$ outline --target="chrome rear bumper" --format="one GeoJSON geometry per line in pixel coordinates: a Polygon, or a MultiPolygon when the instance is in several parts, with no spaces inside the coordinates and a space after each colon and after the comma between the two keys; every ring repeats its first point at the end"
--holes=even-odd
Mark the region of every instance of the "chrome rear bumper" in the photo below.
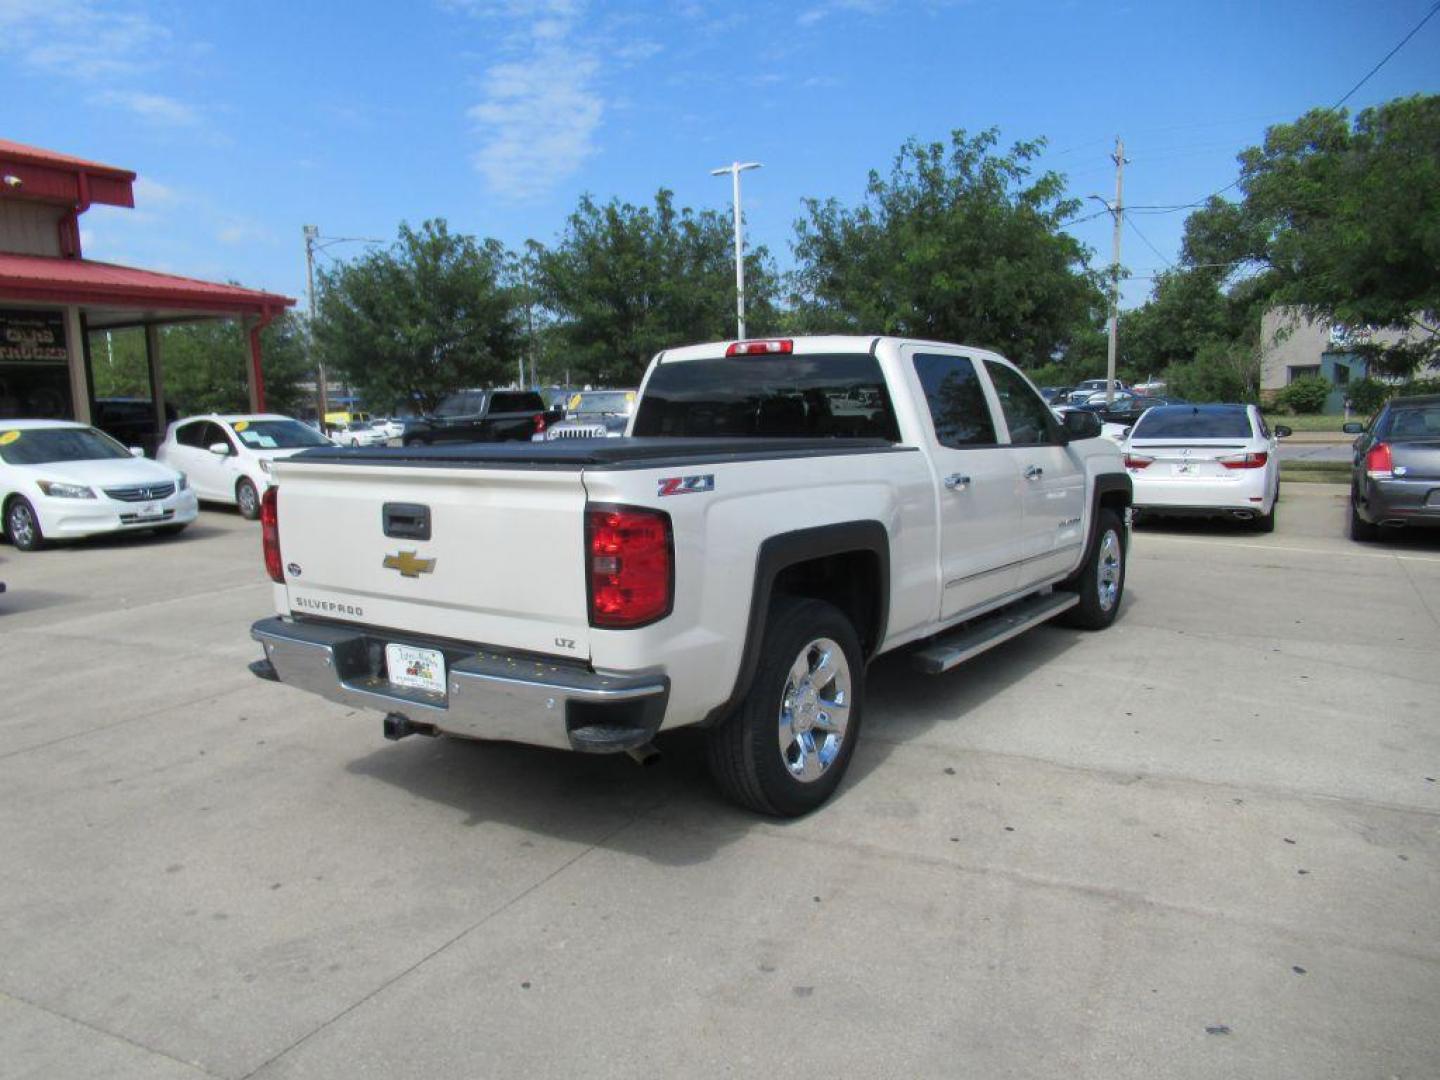
{"type": "Polygon", "coordinates": [[[618,752],[646,745],[661,725],[668,696],[668,680],[661,676],[614,677],[597,674],[583,667],[396,636],[378,635],[350,626],[295,621],[276,617],[255,622],[250,635],[264,647],[265,659],[250,666],[256,676],[293,685],[337,703],[399,715],[422,728],[468,738],[498,740],[590,752],[618,752]],[[388,642],[440,649],[446,656],[446,693],[440,694],[391,686],[383,670],[385,646],[388,642]]]}

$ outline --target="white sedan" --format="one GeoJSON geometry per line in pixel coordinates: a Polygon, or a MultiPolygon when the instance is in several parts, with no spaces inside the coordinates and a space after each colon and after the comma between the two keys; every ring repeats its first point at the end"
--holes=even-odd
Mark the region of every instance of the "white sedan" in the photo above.
{"type": "Polygon", "coordinates": [[[199,499],[236,505],[243,517],[253,520],[259,516],[262,495],[270,485],[271,462],[311,447],[334,445],[319,432],[297,420],[276,414],[214,415],[186,418],[171,424],[155,455],[158,461],[186,472],[199,499]]]}
{"type": "Polygon", "coordinates": [[[1211,404],[1155,406],[1144,412],[1122,444],[1126,468],[1133,482],[1133,508],[1137,515],[1220,516],[1249,521],[1261,532],[1274,531],[1279,485],[1277,438],[1291,434],[1283,425],[1270,430],[1254,405],[1211,404]]]}
{"type": "Polygon", "coordinates": [[[113,532],[151,529],[164,533],[178,533],[197,517],[197,501],[184,473],[138,455],[95,428],[68,421],[38,420],[0,420],[0,502],[5,536],[21,551],[35,551],[48,540],[67,539],[113,532]]]}

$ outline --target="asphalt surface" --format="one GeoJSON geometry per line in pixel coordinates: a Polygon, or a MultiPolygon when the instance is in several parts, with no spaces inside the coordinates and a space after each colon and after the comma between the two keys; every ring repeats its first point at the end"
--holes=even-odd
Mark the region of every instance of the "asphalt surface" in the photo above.
{"type": "Polygon", "coordinates": [[[179,540],[94,543],[27,555],[0,546],[0,688],[0,1078],[711,1077],[1435,1077],[1440,1059],[1440,540],[1361,546],[1344,539],[1343,488],[1287,484],[1273,536],[1204,522],[1138,530],[1122,619],[1100,635],[1044,627],[944,677],[919,676],[898,656],[872,668],[864,732],[849,779],[831,806],[794,824],[757,820],[717,800],[694,737],[669,737],[659,765],[447,740],[382,741],[379,721],[250,677],[248,623],[270,609],[254,525],[214,511],[179,540]]]}

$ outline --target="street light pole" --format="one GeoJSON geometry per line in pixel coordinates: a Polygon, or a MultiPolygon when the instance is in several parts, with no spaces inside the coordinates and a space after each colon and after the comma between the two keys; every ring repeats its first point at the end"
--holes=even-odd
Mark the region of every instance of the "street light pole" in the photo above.
{"type": "Polygon", "coordinates": [[[315,346],[314,328],[316,317],[314,278],[314,264],[315,244],[319,237],[318,225],[304,225],[303,232],[305,241],[307,280],[307,295],[309,315],[307,330],[307,337],[316,363],[317,425],[323,433],[325,426],[325,418],[328,411],[327,390],[327,377],[324,365],[315,346]]]}
{"type": "Polygon", "coordinates": [[[737,338],[744,339],[746,335],[745,326],[745,302],[743,248],[743,223],[741,201],[740,173],[747,170],[760,168],[763,164],[755,162],[741,163],[737,161],[728,166],[710,170],[713,176],[728,174],[732,175],[733,193],[734,240],[735,247],[737,338]]]}

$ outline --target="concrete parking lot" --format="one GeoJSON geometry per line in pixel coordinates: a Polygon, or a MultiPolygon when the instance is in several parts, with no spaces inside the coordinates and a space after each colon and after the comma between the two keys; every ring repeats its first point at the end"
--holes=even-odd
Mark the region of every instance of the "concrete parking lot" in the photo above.
{"type": "Polygon", "coordinates": [[[913,675],[903,655],[876,664],[858,756],[840,796],[820,813],[788,825],[753,818],[718,801],[693,737],[669,737],[660,765],[445,740],[382,741],[379,721],[250,677],[248,624],[270,608],[255,525],[215,511],[176,541],[111,541],[24,555],[0,546],[0,687],[0,1076],[47,1078],[823,1076],[1433,1078],[1440,1049],[1440,543],[1422,538],[1371,548],[1344,538],[1344,489],[1288,483],[1274,535],[1197,522],[1137,531],[1123,618],[1102,635],[1046,627],[942,678],[913,675]]]}

